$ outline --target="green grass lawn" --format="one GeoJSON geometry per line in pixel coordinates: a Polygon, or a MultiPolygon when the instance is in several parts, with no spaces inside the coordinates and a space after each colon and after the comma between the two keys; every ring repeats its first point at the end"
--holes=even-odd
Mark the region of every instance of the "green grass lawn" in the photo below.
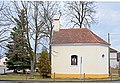
{"type": "Polygon", "coordinates": [[[30,78],[30,74],[19,74],[9,73],[11,74],[6,74],[0,75],[0,80],[37,80],[41,79],[41,78],[39,74],[40,73],[34,73],[34,74],[33,78],[30,78]]]}
{"type": "Polygon", "coordinates": [[[36,80],[49,81],[53,81],[53,79],[49,78],[43,79],[38,72],[34,72],[36,73],[33,73],[33,78],[30,77],[30,74],[21,74],[23,73],[19,74],[16,74],[12,73],[0,75],[0,80],[36,80]]]}
{"type": "Polygon", "coordinates": [[[0,80],[25,80],[26,79],[24,75],[21,75],[17,74],[19,75],[15,74],[9,74],[5,75],[0,75],[0,80]]]}
{"type": "Polygon", "coordinates": [[[111,72],[114,74],[118,74],[118,69],[116,68],[111,68],[111,72]]]}
{"type": "MultiPolygon", "coordinates": [[[[12,73],[8,74],[0,75],[0,80],[36,80],[40,81],[38,80],[45,81],[54,81],[54,79],[49,78],[44,79],[40,77],[40,74],[35,72],[33,78],[30,78],[30,73],[29,75],[28,73],[26,78],[26,74],[16,74],[12,73]]],[[[57,81],[80,81],[80,79],[71,79],[68,78],[64,79],[55,79],[57,81]]],[[[100,79],[85,79],[86,81],[90,81],[103,80],[111,80],[111,78],[102,78],[100,79]]],[[[114,76],[113,75],[112,80],[120,80],[120,77],[116,76],[114,76]]],[[[83,79],[82,81],[84,81],[83,79]]]]}

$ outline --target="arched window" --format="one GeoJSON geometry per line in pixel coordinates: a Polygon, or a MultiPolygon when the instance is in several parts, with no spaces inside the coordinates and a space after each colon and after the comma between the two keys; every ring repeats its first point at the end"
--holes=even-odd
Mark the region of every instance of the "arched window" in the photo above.
{"type": "Polygon", "coordinates": [[[77,60],[78,62],[77,58],[77,55],[72,55],[71,58],[71,65],[77,65],[77,60]]]}

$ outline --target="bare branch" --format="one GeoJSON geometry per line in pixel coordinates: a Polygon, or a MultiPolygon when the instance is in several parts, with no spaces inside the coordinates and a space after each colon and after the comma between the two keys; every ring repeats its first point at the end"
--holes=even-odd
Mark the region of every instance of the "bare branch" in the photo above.
{"type": "Polygon", "coordinates": [[[65,2],[66,7],[67,5],[66,10],[66,14],[68,17],[68,21],[69,19],[72,24],[73,22],[73,26],[79,26],[81,29],[83,26],[83,25],[87,27],[90,27],[91,22],[94,20],[95,22],[94,18],[95,19],[93,15],[93,13],[94,15],[96,11],[94,10],[95,6],[94,7],[94,2],[84,1],[67,1],[69,2],[65,2]]]}

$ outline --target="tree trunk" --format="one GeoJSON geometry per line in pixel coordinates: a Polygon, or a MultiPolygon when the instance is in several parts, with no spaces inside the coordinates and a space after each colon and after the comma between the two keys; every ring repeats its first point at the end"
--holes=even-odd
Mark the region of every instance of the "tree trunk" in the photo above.
{"type": "Polygon", "coordinates": [[[34,78],[33,77],[34,65],[33,60],[31,60],[31,67],[30,74],[30,78],[34,78]]]}
{"type": "Polygon", "coordinates": [[[49,45],[49,53],[50,65],[51,63],[51,45],[49,45]]]}
{"type": "Polygon", "coordinates": [[[51,25],[50,36],[49,41],[50,39],[49,46],[49,53],[50,65],[51,63],[51,55],[52,51],[51,53],[52,50],[51,45],[52,39],[52,35],[53,29],[52,22],[51,25]]]}
{"type": "Polygon", "coordinates": [[[35,34],[35,45],[34,49],[35,48],[34,52],[35,54],[34,59],[35,61],[34,60],[35,64],[34,66],[35,66],[36,69],[36,55],[37,48],[38,36],[38,22],[37,24],[38,16],[38,9],[37,2],[35,2],[35,7],[34,14],[35,26],[35,31],[36,29],[35,34]]]}
{"type": "Polygon", "coordinates": [[[14,69],[14,73],[17,73],[17,71],[18,70],[14,69]]]}
{"type": "Polygon", "coordinates": [[[23,69],[23,73],[24,75],[26,71],[24,70],[26,69],[23,69]]]}
{"type": "Polygon", "coordinates": [[[29,31],[28,22],[27,13],[27,9],[25,9],[26,11],[26,20],[27,24],[26,29],[27,40],[28,44],[28,48],[27,48],[29,55],[30,53],[31,59],[31,68],[30,77],[33,78],[33,71],[34,67],[33,58],[32,50],[29,37],[29,31]]]}

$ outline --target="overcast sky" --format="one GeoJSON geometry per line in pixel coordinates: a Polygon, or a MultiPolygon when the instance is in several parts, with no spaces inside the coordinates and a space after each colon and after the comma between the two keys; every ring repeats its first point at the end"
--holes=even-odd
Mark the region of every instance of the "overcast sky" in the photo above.
{"type": "Polygon", "coordinates": [[[98,35],[105,40],[107,40],[107,34],[110,33],[110,37],[111,47],[119,51],[120,51],[120,2],[115,2],[111,1],[113,2],[97,2],[96,5],[97,14],[96,12],[97,16],[96,14],[97,19],[97,23],[93,25],[92,24],[91,30],[97,34],[98,35]]]}

